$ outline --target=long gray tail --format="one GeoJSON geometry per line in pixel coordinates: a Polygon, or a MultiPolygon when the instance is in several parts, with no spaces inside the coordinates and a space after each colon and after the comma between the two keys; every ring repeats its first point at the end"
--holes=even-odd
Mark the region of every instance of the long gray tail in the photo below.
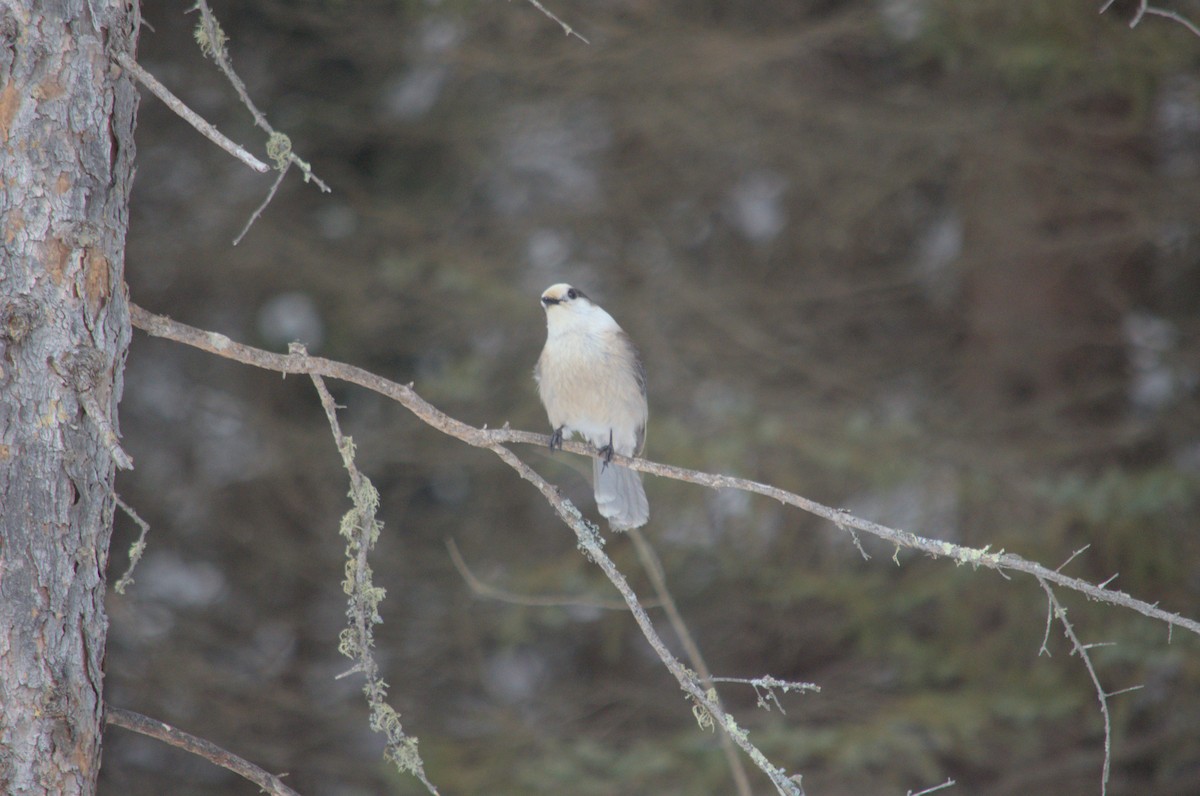
{"type": "Polygon", "coordinates": [[[640,473],[625,467],[595,459],[593,463],[594,486],[595,498],[600,514],[608,519],[614,530],[625,530],[645,525],[649,517],[649,508],[640,473]]]}

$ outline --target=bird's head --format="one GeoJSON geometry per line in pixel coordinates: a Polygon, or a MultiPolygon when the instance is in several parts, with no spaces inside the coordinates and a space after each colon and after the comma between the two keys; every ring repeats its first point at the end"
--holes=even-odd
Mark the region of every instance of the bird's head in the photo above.
{"type": "Polygon", "coordinates": [[[595,331],[619,328],[609,314],[593,302],[579,289],[565,283],[559,283],[548,288],[541,294],[541,303],[546,312],[548,325],[552,332],[583,328],[595,331]]]}
{"type": "Polygon", "coordinates": [[[580,290],[566,283],[560,283],[551,286],[544,291],[541,296],[542,307],[548,312],[555,308],[559,308],[576,312],[592,304],[587,296],[580,290]]]}

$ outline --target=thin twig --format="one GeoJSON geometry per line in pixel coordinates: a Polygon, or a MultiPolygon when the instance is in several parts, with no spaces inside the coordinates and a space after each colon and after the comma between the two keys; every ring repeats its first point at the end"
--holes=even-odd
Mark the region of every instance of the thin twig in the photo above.
{"type": "Polygon", "coordinates": [[[1056,568],[1055,572],[1060,572],[1074,560],[1078,556],[1090,548],[1091,544],[1089,543],[1075,551],[1061,564],[1056,568]]]}
{"type": "MultiPolygon", "coordinates": [[[[666,583],[665,572],[660,559],[641,529],[633,528],[627,532],[633,542],[640,561],[649,578],[652,587],[664,607],[668,620],[680,641],[689,662],[698,675],[703,686],[708,690],[714,701],[723,708],[723,703],[713,684],[713,677],[701,652],[683,618],[666,583]]],[[[731,769],[737,791],[740,796],[751,796],[752,790],[745,769],[729,735],[723,732],[720,737],[723,752],[731,769]]]]}
{"type": "Polygon", "coordinates": [[[1148,8],[1148,4],[1147,0],[1141,0],[1137,9],[1136,10],[1129,23],[1129,27],[1132,29],[1138,25],[1146,12],[1148,8]]]}
{"type": "Polygon", "coordinates": [[[908,791],[907,796],[925,796],[928,794],[956,785],[956,781],[952,779],[947,779],[946,781],[935,786],[922,790],[918,792],[908,791]]]}
{"type": "Polygon", "coordinates": [[[639,628],[659,658],[692,700],[698,717],[708,717],[708,726],[718,725],[770,779],[778,792],[787,796],[805,796],[798,777],[790,777],[783,769],[775,767],[749,739],[747,732],[708,695],[696,676],[671,653],[655,629],[638,597],[616,565],[603,551],[604,540],[596,526],[585,520],[576,507],[512,451],[500,444],[485,445],[540,492],[559,516],[575,532],[579,549],[601,569],[622,596],[639,628]]]}
{"type": "MultiPolygon", "coordinates": [[[[1188,29],[1194,35],[1200,38],[1200,27],[1177,12],[1149,5],[1148,0],[1141,0],[1128,24],[1131,29],[1136,27],[1146,15],[1156,16],[1174,21],[1188,29]]],[[[1116,0],[1105,0],[1099,10],[1099,14],[1105,14],[1116,0]]]]}
{"type": "Polygon", "coordinates": [[[205,41],[200,44],[206,55],[211,56],[233,87],[242,103],[251,114],[256,125],[269,134],[268,150],[277,149],[275,157],[278,168],[283,171],[287,162],[296,165],[303,172],[305,181],[312,181],[324,192],[331,192],[329,186],[313,174],[311,166],[292,152],[290,142],[275,130],[251,99],[244,83],[233,68],[225,44],[225,36],[206,0],[198,0],[194,8],[200,10],[205,41]],[[271,144],[282,139],[287,143],[271,144]]]}
{"type": "Polygon", "coordinates": [[[289,163],[278,171],[277,176],[265,198],[251,215],[240,232],[231,243],[235,246],[238,245],[248,232],[253,224],[258,220],[275,196],[288,171],[291,164],[289,163]]]}
{"type": "Polygon", "coordinates": [[[546,8],[539,0],[528,0],[533,6],[550,19],[560,25],[564,32],[568,37],[573,35],[582,41],[586,44],[590,44],[589,40],[585,38],[557,16],[546,8]]]}
{"type": "Polygon", "coordinates": [[[821,687],[813,683],[781,680],[771,675],[754,678],[720,677],[710,678],[711,682],[718,683],[735,683],[749,685],[754,689],[757,699],[758,707],[769,710],[773,703],[783,713],[787,713],[775,692],[779,690],[786,694],[793,691],[801,692],[805,691],[820,692],[821,687]]]}
{"type": "MultiPolygon", "coordinates": [[[[732,488],[768,497],[835,523],[840,528],[854,528],[896,545],[971,566],[991,569],[1003,574],[1007,571],[1020,572],[1080,593],[1096,601],[1117,605],[1200,635],[1200,622],[1165,610],[1120,591],[1102,588],[1081,579],[1070,577],[1012,553],[972,548],[925,537],[858,518],[841,509],[829,507],[778,487],[736,477],[708,473],[614,454],[613,461],[630,468],[658,476],[714,488],[732,488]]],[[[316,374],[352,383],[395,400],[427,424],[472,446],[491,449],[503,444],[518,443],[547,447],[548,435],[505,428],[484,430],[459,421],[421,398],[410,385],[398,384],[358,367],[320,357],[279,354],[240,344],[221,334],[204,331],[150,312],[130,303],[132,324],[153,336],[169,339],[242,363],[279,373],[316,374]]],[[[594,448],[579,442],[564,441],[563,450],[590,457],[600,456],[594,448]]]]}
{"type": "Polygon", "coordinates": [[[1049,647],[1050,634],[1054,616],[1054,603],[1053,599],[1049,599],[1048,603],[1046,621],[1043,638],[1038,654],[1038,658],[1044,654],[1048,657],[1052,657],[1049,647]]]}
{"type": "Polygon", "coordinates": [[[1173,21],[1185,27],[1195,36],[1200,37],[1200,27],[1175,11],[1161,9],[1148,5],[1145,9],[1145,14],[1165,18],[1173,21]]]}
{"type": "Polygon", "coordinates": [[[266,792],[280,796],[300,796],[297,792],[284,785],[279,777],[206,740],[190,734],[165,723],[128,710],[106,706],[105,715],[106,723],[151,737],[201,757],[254,783],[266,792]]]}
{"type": "MultiPolygon", "coordinates": [[[[1105,796],[1110,775],[1111,761],[1112,737],[1110,714],[1108,704],[1108,698],[1113,695],[1105,692],[1088,651],[1091,647],[1104,645],[1100,644],[1083,645],[1080,641],[1067,617],[1066,609],[1062,607],[1052,589],[1043,578],[1036,578],[1048,597],[1049,611],[1058,619],[1064,630],[1064,634],[1069,640],[1073,649],[1073,653],[1078,655],[1082,661],[1092,682],[1100,706],[1104,729],[1104,757],[1102,771],[1101,796],[1105,796]]],[[[1141,686],[1124,689],[1118,693],[1134,690],[1141,686]]]]}
{"type": "Polygon", "coordinates": [[[140,532],[136,541],[131,544],[129,551],[129,563],[125,572],[114,585],[114,590],[119,594],[124,594],[126,588],[133,583],[132,573],[141,559],[146,547],[145,541],[150,528],[149,524],[143,519],[128,505],[124,502],[120,496],[113,493],[117,506],[139,526],[140,532]]]}
{"type": "MultiPolygon", "coordinates": [[[[625,602],[619,600],[589,599],[566,595],[550,595],[534,596],[522,595],[500,589],[481,580],[468,567],[453,539],[447,537],[446,544],[452,563],[472,592],[482,597],[516,605],[531,607],[579,607],[606,610],[626,610],[625,602]]],[[[649,601],[645,601],[646,607],[657,607],[649,601]]]]}
{"type": "MultiPolygon", "coordinates": [[[[703,685],[709,689],[714,682],[736,682],[754,685],[757,694],[759,686],[767,682],[788,687],[794,685],[768,677],[752,681],[738,678],[715,678],[711,676],[700,651],[678,611],[666,584],[661,562],[641,532],[634,528],[629,532],[641,560],[659,597],[657,601],[641,600],[645,607],[665,606],[670,621],[703,685]]],[[[453,539],[446,539],[446,545],[453,564],[475,594],[509,603],[533,607],[556,606],[580,606],[607,609],[628,610],[624,601],[583,600],[567,596],[528,596],[514,594],[489,585],[478,578],[467,566],[453,539]]],[[[740,795],[752,793],[744,766],[728,734],[722,733],[720,737],[740,795]]],[[[763,705],[761,693],[759,701],[763,705]]]]}
{"type": "Polygon", "coordinates": [[[189,108],[152,75],[138,64],[128,53],[120,52],[115,56],[118,63],[173,111],[215,144],[259,173],[265,173],[270,170],[269,166],[258,159],[242,147],[225,136],[213,126],[189,108]]]}
{"type": "MultiPolygon", "coordinates": [[[[268,134],[266,146],[267,154],[274,162],[279,173],[263,201],[251,215],[233,242],[237,246],[274,198],[290,166],[295,165],[302,171],[304,182],[314,182],[322,192],[331,192],[329,186],[314,174],[310,164],[295,154],[289,137],[275,130],[252,100],[244,83],[233,68],[226,47],[226,36],[205,0],[198,0],[191,10],[199,10],[201,18],[196,30],[197,43],[204,54],[211,57],[233,87],[243,105],[250,113],[256,125],[268,134]]],[[[268,168],[263,164],[262,172],[268,168]]]]}

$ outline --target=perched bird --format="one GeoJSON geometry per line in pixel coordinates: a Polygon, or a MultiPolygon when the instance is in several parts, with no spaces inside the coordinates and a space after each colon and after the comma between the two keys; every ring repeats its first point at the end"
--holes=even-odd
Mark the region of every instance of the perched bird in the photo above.
{"type": "Polygon", "coordinates": [[[644,372],[635,347],[613,318],[578,289],[567,284],[555,284],[545,290],[540,298],[547,317],[547,341],[534,370],[539,394],[553,428],[550,448],[561,447],[565,435],[578,434],[606,455],[593,463],[594,494],[599,511],[616,531],[640,527],[649,520],[649,508],[640,473],[610,462],[613,453],[636,456],[643,450],[648,413],[644,372]]]}

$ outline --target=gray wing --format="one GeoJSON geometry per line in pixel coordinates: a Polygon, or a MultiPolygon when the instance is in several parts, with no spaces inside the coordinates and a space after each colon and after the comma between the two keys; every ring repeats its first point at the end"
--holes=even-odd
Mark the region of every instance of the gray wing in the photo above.
{"type": "Polygon", "coordinates": [[[620,332],[620,338],[625,344],[630,352],[633,363],[636,382],[643,397],[646,397],[646,379],[645,370],[638,351],[627,334],[622,329],[620,332]]]}
{"type": "MultiPolygon", "coordinates": [[[[633,364],[634,378],[644,400],[646,397],[646,374],[638,350],[624,330],[619,330],[619,336],[629,351],[633,364]]],[[[636,442],[634,455],[640,456],[644,448],[646,433],[645,425],[641,425],[636,432],[636,442]]]]}

